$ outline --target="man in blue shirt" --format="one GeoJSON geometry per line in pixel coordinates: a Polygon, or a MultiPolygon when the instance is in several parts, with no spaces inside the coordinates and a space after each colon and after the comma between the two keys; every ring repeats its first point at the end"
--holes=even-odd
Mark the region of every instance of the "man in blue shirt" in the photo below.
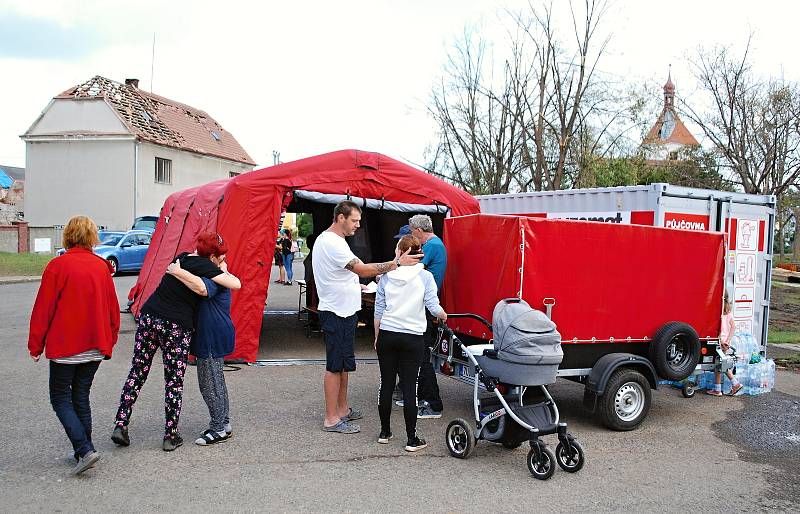
{"type": "MultiPolygon", "coordinates": [[[[409,227],[411,234],[420,240],[424,256],[421,262],[433,276],[440,295],[447,263],[447,255],[445,247],[441,239],[433,233],[432,219],[427,215],[415,215],[409,219],[409,227]]],[[[436,328],[429,317],[427,330],[425,334],[425,351],[419,374],[418,385],[418,394],[422,402],[418,409],[418,418],[424,419],[433,418],[441,418],[443,407],[436,376],[430,360],[430,348],[435,342],[436,328]]]]}

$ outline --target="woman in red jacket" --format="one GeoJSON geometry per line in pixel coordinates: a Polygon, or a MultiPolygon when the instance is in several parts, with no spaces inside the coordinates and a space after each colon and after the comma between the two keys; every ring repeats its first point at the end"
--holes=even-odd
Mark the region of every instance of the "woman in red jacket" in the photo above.
{"type": "Polygon", "coordinates": [[[98,242],[97,225],[87,216],[75,216],[68,221],[63,233],[63,242],[68,251],[63,255],[55,258],[46,266],[31,316],[28,344],[29,352],[34,361],[38,362],[43,351],[50,362],[49,391],[51,404],[72,443],[77,464],[73,471],[77,475],[92,467],[100,457],[91,440],[92,424],[89,397],[93,378],[102,360],[111,358],[113,347],[117,341],[120,323],[119,306],[109,264],[91,251],[98,242]]]}

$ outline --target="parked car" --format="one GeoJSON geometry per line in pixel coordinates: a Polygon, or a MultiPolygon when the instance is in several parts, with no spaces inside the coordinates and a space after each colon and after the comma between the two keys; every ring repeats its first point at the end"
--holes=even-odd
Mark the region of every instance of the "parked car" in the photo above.
{"type": "Polygon", "coordinates": [[[119,271],[139,271],[142,267],[144,259],[150,244],[152,233],[145,230],[133,230],[126,232],[108,232],[100,244],[94,247],[94,253],[109,261],[113,270],[112,274],[116,275],[119,271]]]}
{"type": "MultiPolygon", "coordinates": [[[[120,234],[124,236],[125,232],[117,231],[112,231],[103,229],[98,231],[98,238],[101,242],[108,238],[112,234],[120,234]]],[[[59,248],[55,251],[56,256],[60,256],[66,253],[66,248],[59,248]]]]}
{"type": "Polygon", "coordinates": [[[134,222],[130,230],[144,230],[149,232],[152,234],[154,231],[158,220],[158,216],[142,216],[135,218],[134,222]]]}

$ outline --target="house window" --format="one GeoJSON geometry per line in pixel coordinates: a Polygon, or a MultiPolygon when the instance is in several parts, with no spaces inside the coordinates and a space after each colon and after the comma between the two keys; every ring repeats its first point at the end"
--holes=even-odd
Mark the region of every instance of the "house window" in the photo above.
{"type": "Polygon", "coordinates": [[[166,159],[155,157],[155,182],[163,184],[172,184],[171,175],[171,170],[172,160],[166,159]]]}
{"type": "Polygon", "coordinates": [[[232,178],[237,176],[240,175],[240,172],[229,171],[229,177],[232,178]]]}
{"type": "Polygon", "coordinates": [[[678,158],[678,153],[677,151],[673,151],[669,153],[669,160],[677,160],[678,158]]]}

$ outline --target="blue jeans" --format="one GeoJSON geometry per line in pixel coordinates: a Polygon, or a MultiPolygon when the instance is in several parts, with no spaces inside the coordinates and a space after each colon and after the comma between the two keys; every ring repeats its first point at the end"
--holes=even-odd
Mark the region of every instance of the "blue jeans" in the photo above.
{"type": "Polygon", "coordinates": [[[284,267],[286,271],[287,277],[287,282],[291,282],[293,278],[293,272],[292,265],[294,257],[294,253],[290,253],[283,256],[284,263],[284,267]]]}
{"type": "Polygon", "coordinates": [[[79,364],[60,364],[50,360],[49,390],[51,404],[69,439],[77,457],[82,457],[95,450],[91,440],[92,424],[90,404],[90,390],[94,376],[101,362],[96,361],[79,364]]]}

